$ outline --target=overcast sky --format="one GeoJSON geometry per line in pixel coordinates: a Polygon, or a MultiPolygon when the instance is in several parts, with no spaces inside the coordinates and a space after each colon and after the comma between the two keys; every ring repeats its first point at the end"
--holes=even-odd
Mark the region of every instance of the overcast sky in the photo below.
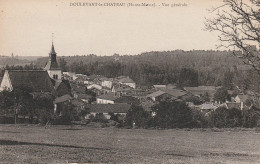
{"type": "MultiPolygon", "coordinates": [[[[102,7],[70,6],[70,3],[77,1],[41,0],[10,0],[8,1],[0,0],[0,55],[9,55],[13,53],[20,56],[48,56],[51,47],[52,33],[54,33],[54,44],[58,56],[81,55],[93,54],[100,55],[112,55],[115,53],[133,55],[148,51],[165,51],[178,49],[189,50],[196,49],[205,50],[216,49],[217,38],[217,34],[203,31],[204,25],[204,18],[209,16],[207,9],[221,5],[221,0],[163,0],[159,1],[147,0],[143,0],[138,2],[156,3],[157,7],[102,7]],[[186,3],[188,7],[162,7],[162,3],[167,3],[171,4],[178,3],[186,3]]],[[[101,2],[101,0],[92,1],[82,0],[80,2],[101,2]]],[[[129,2],[135,3],[133,0],[117,1],[116,2],[129,2]]],[[[107,0],[103,2],[115,2],[114,0],[107,0]]]]}

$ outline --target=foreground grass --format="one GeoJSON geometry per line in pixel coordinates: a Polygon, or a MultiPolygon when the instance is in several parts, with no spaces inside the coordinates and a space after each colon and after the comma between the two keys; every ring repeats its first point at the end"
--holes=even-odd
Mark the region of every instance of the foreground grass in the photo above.
{"type": "Polygon", "coordinates": [[[0,125],[0,162],[5,163],[84,163],[260,163],[260,134],[253,130],[245,131],[228,131],[214,132],[210,130],[203,131],[199,130],[185,131],[187,130],[152,130],[136,129],[98,128],[75,126],[51,126],[47,128],[30,125],[0,125]]]}

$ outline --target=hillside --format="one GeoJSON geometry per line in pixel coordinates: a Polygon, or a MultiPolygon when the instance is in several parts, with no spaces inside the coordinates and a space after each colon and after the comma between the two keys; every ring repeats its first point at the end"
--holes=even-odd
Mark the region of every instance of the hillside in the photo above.
{"type": "Polygon", "coordinates": [[[19,59],[15,57],[0,56],[0,67],[3,67],[7,65],[22,65],[22,66],[26,64],[30,64],[32,62],[26,59],[19,59]]]}

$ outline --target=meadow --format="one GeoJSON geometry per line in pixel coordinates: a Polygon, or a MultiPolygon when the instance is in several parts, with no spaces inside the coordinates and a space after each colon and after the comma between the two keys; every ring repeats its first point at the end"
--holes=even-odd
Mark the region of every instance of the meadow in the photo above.
{"type": "Polygon", "coordinates": [[[194,129],[180,129],[162,130],[130,129],[106,128],[97,128],[82,126],[48,126],[47,128],[35,125],[0,125],[0,162],[3,163],[260,163],[260,133],[252,129],[194,129]]]}

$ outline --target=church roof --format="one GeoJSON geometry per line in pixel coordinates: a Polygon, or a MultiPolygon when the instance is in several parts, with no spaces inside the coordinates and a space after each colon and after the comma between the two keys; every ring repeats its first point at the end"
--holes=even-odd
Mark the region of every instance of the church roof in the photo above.
{"type": "Polygon", "coordinates": [[[54,90],[51,80],[47,72],[48,71],[38,70],[7,70],[13,89],[18,88],[26,88],[30,90],[30,92],[53,92],[54,90]]]}
{"type": "Polygon", "coordinates": [[[60,70],[60,69],[57,62],[52,62],[54,61],[49,60],[44,69],[45,70],[60,70]]]}

